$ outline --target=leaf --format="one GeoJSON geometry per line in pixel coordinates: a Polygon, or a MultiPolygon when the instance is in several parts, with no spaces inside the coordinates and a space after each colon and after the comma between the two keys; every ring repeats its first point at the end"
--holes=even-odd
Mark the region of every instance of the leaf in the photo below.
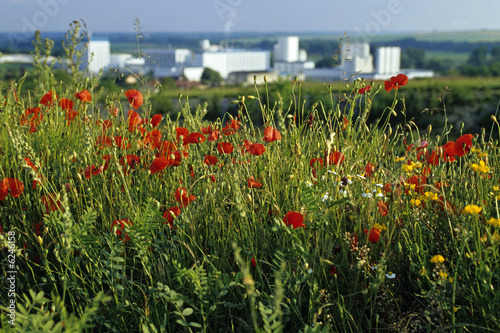
{"type": "Polygon", "coordinates": [[[201,328],[203,327],[199,324],[195,322],[191,322],[190,321],[189,326],[197,328],[201,328]]]}
{"type": "Polygon", "coordinates": [[[185,308],[182,313],[185,317],[189,316],[193,313],[193,309],[191,308],[185,308]]]}
{"type": "Polygon", "coordinates": [[[188,322],[182,319],[180,319],[176,320],[177,323],[185,327],[188,327],[189,326],[188,322]]]}

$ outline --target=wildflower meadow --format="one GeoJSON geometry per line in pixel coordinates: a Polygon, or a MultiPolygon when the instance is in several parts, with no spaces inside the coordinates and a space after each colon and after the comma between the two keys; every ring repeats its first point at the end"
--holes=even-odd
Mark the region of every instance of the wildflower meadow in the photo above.
{"type": "Polygon", "coordinates": [[[429,117],[444,117],[443,128],[418,128],[411,119],[395,123],[392,118],[405,114],[405,91],[412,90],[412,82],[402,73],[382,83],[349,78],[339,91],[325,84],[329,105],[319,101],[306,108],[300,93],[300,83],[293,84],[292,100],[284,100],[263,82],[256,82],[254,95],[233,96],[237,114],[225,114],[215,121],[204,120],[207,109],[189,104],[188,97],[180,95],[181,110],[176,117],[156,113],[149,102],[150,89],[131,89],[107,95],[95,88],[99,77],[89,77],[77,68],[83,52],[77,47],[80,25],[75,25],[64,44],[72,84],[64,84],[54,78],[52,65],[44,60],[51,50],[51,41],[35,37],[35,69],[38,82],[35,90],[23,90],[23,77],[10,86],[0,87],[0,191],[1,327],[4,332],[435,332],[500,332],[500,227],[499,124],[495,114],[491,114],[491,128],[452,136],[444,100],[442,111],[429,117]],[[393,103],[380,110],[372,110],[372,101],[382,94],[393,96],[393,103]],[[250,114],[248,104],[257,105],[260,113],[250,114]],[[367,120],[370,113],[380,114],[373,123],[367,120]]]}

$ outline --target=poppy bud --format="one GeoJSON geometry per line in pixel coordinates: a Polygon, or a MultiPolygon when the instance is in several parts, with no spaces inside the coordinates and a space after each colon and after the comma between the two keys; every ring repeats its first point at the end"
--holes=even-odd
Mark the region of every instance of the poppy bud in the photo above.
{"type": "Polygon", "coordinates": [[[252,95],[248,95],[248,98],[251,100],[256,99],[256,97],[252,95]]]}
{"type": "Polygon", "coordinates": [[[43,243],[43,239],[39,236],[37,236],[37,240],[40,245],[44,244],[43,243]]]}
{"type": "Polygon", "coordinates": [[[432,130],[432,126],[430,123],[427,129],[429,136],[432,130]]]}
{"type": "Polygon", "coordinates": [[[244,103],[245,101],[245,96],[241,96],[241,103],[244,103]]]}
{"type": "Polygon", "coordinates": [[[495,115],[491,115],[490,119],[494,122],[497,122],[497,117],[496,119],[495,115]]]}
{"type": "Polygon", "coordinates": [[[267,83],[267,75],[264,75],[264,82],[267,83]]]}

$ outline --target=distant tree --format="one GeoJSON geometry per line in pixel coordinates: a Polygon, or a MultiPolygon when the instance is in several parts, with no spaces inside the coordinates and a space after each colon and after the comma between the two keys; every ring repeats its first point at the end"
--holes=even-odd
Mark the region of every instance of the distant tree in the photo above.
{"type": "Polygon", "coordinates": [[[490,55],[491,53],[491,62],[500,62],[500,46],[494,46],[491,50],[490,55]]]}
{"type": "Polygon", "coordinates": [[[481,46],[476,48],[472,51],[467,63],[470,65],[475,66],[483,66],[487,64],[488,48],[485,46],[481,46]]]}
{"type": "Polygon", "coordinates": [[[334,58],[333,56],[327,56],[329,57],[324,57],[319,60],[315,63],[315,67],[318,68],[330,68],[335,66],[339,64],[338,63],[334,58]]]}
{"type": "Polygon", "coordinates": [[[401,67],[406,68],[425,68],[427,63],[426,54],[425,50],[411,47],[406,47],[408,48],[403,49],[401,55],[401,67]]]}
{"type": "Polygon", "coordinates": [[[216,71],[210,68],[206,67],[203,71],[201,78],[201,82],[204,84],[208,84],[214,86],[220,85],[223,79],[222,78],[219,72],[216,71]]]}

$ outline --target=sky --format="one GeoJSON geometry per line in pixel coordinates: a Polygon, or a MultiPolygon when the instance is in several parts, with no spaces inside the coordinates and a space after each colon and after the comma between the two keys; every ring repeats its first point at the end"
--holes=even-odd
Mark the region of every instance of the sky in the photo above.
{"type": "Polygon", "coordinates": [[[35,30],[46,32],[67,31],[72,20],[83,20],[90,32],[127,32],[134,33],[134,19],[138,18],[143,32],[223,32],[229,35],[233,32],[344,32],[361,35],[372,36],[386,33],[473,30],[500,30],[500,0],[352,0],[348,1],[338,0],[209,0],[61,0],[3,0],[0,16],[0,32],[11,32],[19,36],[32,37],[35,30]]]}

